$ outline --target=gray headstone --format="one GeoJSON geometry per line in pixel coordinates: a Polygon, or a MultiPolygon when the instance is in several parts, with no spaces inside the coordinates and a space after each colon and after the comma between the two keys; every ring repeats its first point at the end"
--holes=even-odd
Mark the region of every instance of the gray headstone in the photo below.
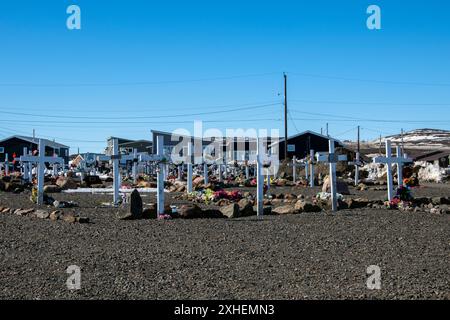
{"type": "Polygon", "coordinates": [[[134,219],[138,219],[142,218],[143,206],[142,198],[137,190],[138,189],[134,189],[130,195],[130,212],[131,214],[134,219]]]}

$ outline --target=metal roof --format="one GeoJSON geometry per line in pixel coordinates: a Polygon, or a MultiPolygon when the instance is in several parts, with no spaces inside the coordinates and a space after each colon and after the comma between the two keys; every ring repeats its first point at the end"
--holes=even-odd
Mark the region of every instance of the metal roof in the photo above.
{"type": "Polygon", "coordinates": [[[47,147],[54,148],[65,148],[69,149],[69,146],[64,145],[47,139],[41,138],[36,138],[24,136],[16,135],[12,136],[11,136],[2,140],[0,140],[0,143],[16,138],[24,141],[38,145],[40,139],[44,142],[47,147]]]}

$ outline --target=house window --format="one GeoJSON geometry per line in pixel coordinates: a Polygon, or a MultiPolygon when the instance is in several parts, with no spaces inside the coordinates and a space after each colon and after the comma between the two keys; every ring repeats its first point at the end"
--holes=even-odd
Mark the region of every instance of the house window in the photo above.
{"type": "Polygon", "coordinates": [[[4,153],[4,147],[0,147],[0,153],[4,153]]]}

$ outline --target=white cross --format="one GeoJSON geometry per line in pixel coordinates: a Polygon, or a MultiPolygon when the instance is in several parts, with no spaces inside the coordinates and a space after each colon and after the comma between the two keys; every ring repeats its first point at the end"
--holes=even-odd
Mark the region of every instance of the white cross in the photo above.
{"type": "Polygon", "coordinates": [[[121,158],[121,160],[129,161],[128,160],[132,161],[132,175],[134,184],[138,183],[137,182],[137,175],[138,177],[137,170],[139,160],[136,147],[133,149],[133,153],[128,155],[123,155],[121,158]]]}
{"type": "Polygon", "coordinates": [[[9,157],[7,152],[5,155],[5,163],[4,161],[5,169],[5,175],[8,176],[9,176],[9,159],[8,159],[9,157]]]}
{"type": "Polygon", "coordinates": [[[187,193],[189,193],[193,191],[193,186],[192,182],[193,176],[193,162],[192,164],[193,158],[192,156],[193,152],[193,145],[191,141],[189,141],[187,147],[187,154],[185,157],[185,162],[187,165],[187,193]]]}
{"type": "Polygon", "coordinates": [[[403,186],[403,164],[406,163],[412,163],[413,161],[412,159],[408,158],[407,154],[402,155],[401,147],[397,145],[396,150],[396,154],[398,159],[397,168],[398,186],[403,186]]]}
{"type": "Polygon", "coordinates": [[[114,205],[118,205],[120,201],[119,195],[120,185],[120,181],[119,162],[121,158],[119,151],[118,143],[118,139],[116,138],[112,138],[112,154],[108,156],[97,156],[97,161],[108,161],[112,162],[113,168],[113,203],[114,205]]]}
{"type": "Polygon", "coordinates": [[[292,162],[293,160],[293,182],[295,183],[297,179],[297,177],[296,170],[297,166],[304,167],[305,169],[305,176],[307,180],[309,175],[308,169],[309,163],[305,159],[301,160],[297,160],[297,159],[294,155],[292,162]]]}
{"type": "Polygon", "coordinates": [[[352,165],[354,165],[355,169],[355,181],[354,183],[356,187],[359,183],[359,167],[363,165],[363,164],[360,160],[360,153],[358,152],[356,152],[356,157],[355,161],[350,162],[347,164],[352,165]]]}
{"type": "Polygon", "coordinates": [[[45,144],[43,140],[39,139],[38,145],[38,149],[39,153],[38,156],[24,155],[19,158],[20,162],[37,163],[37,177],[38,182],[37,189],[38,193],[37,204],[42,206],[43,202],[44,175],[45,173],[45,163],[47,162],[52,164],[57,163],[64,165],[64,159],[59,157],[51,157],[45,156],[45,144]]]}
{"type": "Polygon", "coordinates": [[[164,195],[164,163],[165,159],[164,154],[164,136],[157,136],[157,147],[156,145],[157,155],[145,155],[143,154],[139,156],[139,162],[157,162],[157,210],[158,216],[164,214],[164,202],[165,204],[164,195]]]}
{"type": "Polygon", "coordinates": [[[267,170],[267,175],[268,177],[269,168],[273,161],[276,160],[273,155],[268,156],[264,149],[263,143],[263,139],[258,137],[257,140],[256,166],[257,195],[257,217],[262,219],[263,215],[263,206],[264,194],[263,190],[264,186],[264,180],[263,169],[267,170]]]}
{"type": "Polygon", "coordinates": [[[392,157],[392,153],[391,142],[390,140],[386,140],[385,145],[386,143],[386,157],[375,157],[373,160],[374,163],[383,164],[387,165],[387,180],[388,196],[388,200],[391,201],[394,197],[394,193],[392,173],[392,164],[397,163],[395,164],[400,164],[407,163],[412,161],[411,159],[407,159],[400,157],[392,157]]]}
{"type": "Polygon", "coordinates": [[[347,161],[347,155],[339,155],[335,153],[335,143],[333,139],[329,139],[329,154],[325,155],[317,155],[317,161],[329,163],[329,172],[331,189],[332,211],[337,211],[337,204],[336,177],[336,164],[341,161],[347,161]]]}
{"type": "Polygon", "coordinates": [[[315,157],[314,154],[314,150],[310,150],[310,156],[309,160],[310,170],[310,186],[311,188],[314,187],[315,184],[314,179],[315,172],[314,171],[314,166],[315,162],[314,161],[315,157]]]}

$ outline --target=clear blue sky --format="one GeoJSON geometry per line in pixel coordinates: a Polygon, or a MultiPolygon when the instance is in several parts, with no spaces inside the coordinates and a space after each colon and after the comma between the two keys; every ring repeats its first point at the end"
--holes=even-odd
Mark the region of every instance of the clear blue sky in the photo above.
{"type": "Polygon", "coordinates": [[[191,130],[193,120],[204,120],[206,128],[282,128],[283,71],[288,74],[289,120],[289,134],[305,130],[319,131],[329,121],[329,133],[340,139],[356,139],[356,126],[361,124],[363,140],[404,130],[427,127],[450,129],[450,2],[445,0],[407,1],[402,0],[304,1],[233,1],[140,1],[64,0],[28,1],[0,1],[0,138],[15,134],[31,134],[34,127],[38,136],[53,138],[72,147],[70,152],[101,151],[108,135],[136,139],[151,139],[150,129],[170,131],[179,127],[191,130]],[[382,11],[382,30],[372,31],[366,28],[366,10],[369,4],[378,4],[382,11]],[[80,5],[82,12],[82,29],[71,31],[66,28],[66,7],[71,4],[80,5]],[[405,122],[383,122],[377,120],[392,120],[405,122]],[[218,113],[242,108],[248,109],[218,113]]]}

